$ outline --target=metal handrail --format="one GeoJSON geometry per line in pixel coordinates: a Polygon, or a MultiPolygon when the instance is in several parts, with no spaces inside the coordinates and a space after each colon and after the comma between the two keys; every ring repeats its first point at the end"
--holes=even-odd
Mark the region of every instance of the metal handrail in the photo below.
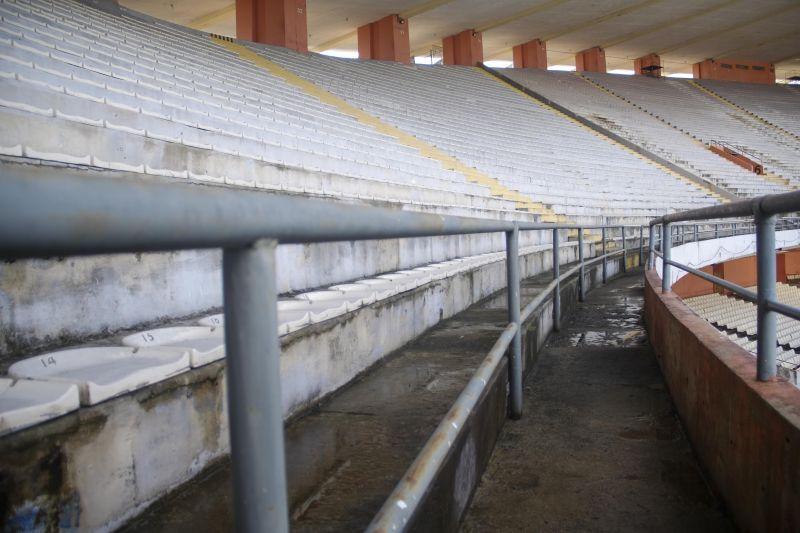
{"type": "Polygon", "coordinates": [[[724,148],[728,148],[733,151],[743,154],[747,156],[755,159],[759,164],[763,166],[763,155],[756,152],[751,149],[739,145],[735,145],[727,141],[715,140],[711,140],[709,144],[715,145],[715,144],[724,148]]]}
{"type": "MultiPolygon", "coordinates": [[[[631,228],[638,228],[640,258],[644,256],[643,225],[607,225],[545,224],[423,214],[304,198],[260,194],[249,191],[170,182],[142,177],[133,180],[100,176],[66,168],[57,170],[4,165],[0,179],[0,259],[44,258],[62,256],[222,248],[228,404],[236,528],[242,531],[288,531],[288,509],[280,384],[280,346],[277,330],[276,244],[420,237],[502,232],[506,235],[506,250],[509,324],[450,412],[464,408],[487,385],[481,374],[496,369],[501,354],[509,350],[510,418],[520,418],[522,410],[521,326],[536,307],[520,308],[519,231],[548,230],[553,232],[553,282],[533,300],[538,306],[552,293],[554,328],[560,324],[560,282],[579,272],[581,302],[585,295],[585,266],[603,261],[603,283],[607,278],[607,260],[614,255],[627,254],[631,228]],[[559,271],[560,231],[570,229],[578,231],[579,264],[561,275],[559,271]],[[588,261],[584,257],[584,233],[585,229],[602,229],[602,254],[588,261]],[[607,231],[622,232],[622,249],[607,252],[607,231]]],[[[425,461],[425,472],[436,472],[444,456],[438,454],[425,461]]],[[[416,511],[416,504],[408,502],[408,514],[416,511]]]]}
{"type": "Polygon", "coordinates": [[[671,267],[675,267],[729,290],[745,299],[757,302],[757,380],[762,381],[774,380],[777,374],[777,313],[794,318],[800,317],[800,310],[777,301],[777,285],[775,236],[777,215],[800,211],[800,190],[782,194],[763,196],[747,200],[665,215],[651,221],[649,231],[650,243],[649,268],[655,268],[655,256],[662,257],[662,293],[671,291],[671,267]],[[756,240],[757,284],[756,293],[718,277],[692,268],[671,259],[673,224],[680,222],[730,218],[734,217],[750,217],[754,218],[756,240]],[[655,252],[655,226],[661,226],[661,253],[655,252]]]}

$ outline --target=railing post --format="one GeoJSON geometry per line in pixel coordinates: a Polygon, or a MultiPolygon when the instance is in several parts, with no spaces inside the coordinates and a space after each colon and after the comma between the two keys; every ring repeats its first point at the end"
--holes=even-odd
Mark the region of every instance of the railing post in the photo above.
{"type": "Polygon", "coordinates": [[[280,371],[280,346],[278,336],[275,241],[261,240],[248,247],[224,250],[223,259],[227,391],[232,463],[235,527],[237,531],[258,532],[289,532],[280,371]]]}
{"type": "Polygon", "coordinates": [[[649,225],[649,238],[648,245],[649,243],[648,263],[648,267],[651,269],[655,268],[655,240],[655,224],[649,225]]]}
{"type": "Polygon", "coordinates": [[[585,285],[586,285],[585,278],[584,253],[584,245],[583,228],[579,227],[578,230],[579,233],[578,242],[579,276],[579,301],[584,303],[586,294],[585,285]]]}
{"type": "Polygon", "coordinates": [[[719,225],[720,224],[716,223],[714,225],[714,238],[717,239],[719,238],[719,225]]]}
{"type": "Polygon", "coordinates": [[[776,377],[777,316],[776,312],[768,309],[768,301],[777,301],[776,280],[775,216],[766,216],[758,212],[756,216],[757,266],[757,380],[762,381],[768,381],[776,377]]]}
{"type": "Polygon", "coordinates": [[[671,270],[670,265],[666,263],[671,257],[671,248],[672,238],[671,234],[672,228],[671,224],[666,224],[662,224],[662,292],[667,292],[671,291],[671,279],[670,281],[671,270]]]}
{"type": "Polygon", "coordinates": [[[604,285],[607,281],[607,268],[606,245],[606,229],[605,225],[602,229],[602,280],[604,285]]]}
{"type": "Polygon", "coordinates": [[[644,250],[643,229],[643,225],[639,225],[639,249],[638,266],[644,269],[644,250]]]}
{"type": "Polygon", "coordinates": [[[737,233],[737,228],[738,224],[735,222],[733,223],[732,224],[732,236],[735,236],[737,233]]]}
{"type": "Polygon", "coordinates": [[[553,278],[555,281],[555,287],[553,297],[553,311],[554,331],[559,331],[560,329],[561,308],[560,285],[558,279],[560,275],[560,252],[559,248],[560,244],[559,229],[553,229],[553,278]]]}
{"type": "Polygon", "coordinates": [[[694,227],[694,242],[699,242],[699,228],[698,224],[695,224],[694,227]]]}
{"type": "Polygon", "coordinates": [[[515,420],[521,418],[523,397],[522,390],[522,369],[521,336],[522,325],[520,323],[520,285],[518,245],[519,237],[519,229],[515,225],[514,230],[506,232],[506,243],[508,320],[519,325],[511,345],[509,365],[510,405],[510,417],[515,420]]]}
{"type": "Polygon", "coordinates": [[[625,226],[621,226],[622,246],[622,259],[623,257],[622,266],[622,272],[625,273],[627,272],[627,248],[626,243],[625,226]]]}

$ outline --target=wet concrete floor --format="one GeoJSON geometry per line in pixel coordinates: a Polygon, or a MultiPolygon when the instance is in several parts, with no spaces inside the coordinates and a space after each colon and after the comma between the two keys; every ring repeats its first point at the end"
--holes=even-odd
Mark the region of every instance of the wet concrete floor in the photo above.
{"type": "MultiPolygon", "coordinates": [[[[392,356],[307,415],[288,424],[286,430],[287,471],[292,531],[361,531],[366,527],[443,417],[507,324],[505,296],[501,294],[442,323],[392,356]]],[[[176,531],[233,532],[230,463],[225,461],[154,505],[141,516],[124,527],[122,531],[172,532],[176,531]]],[[[549,278],[549,273],[526,282],[523,297],[532,297],[549,278]]]]}
{"type": "Polygon", "coordinates": [[[518,422],[506,422],[462,527],[463,532],[561,532],[586,531],[709,532],[736,531],[729,518],[707,484],[677,418],[643,326],[643,284],[640,270],[595,290],[548,342],[525,386],[524,417],[518,422]]]}

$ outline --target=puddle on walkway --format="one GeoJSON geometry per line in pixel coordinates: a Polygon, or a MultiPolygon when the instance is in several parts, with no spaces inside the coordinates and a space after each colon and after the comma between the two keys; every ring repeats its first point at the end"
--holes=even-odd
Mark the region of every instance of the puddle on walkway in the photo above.
{"type": "Polygon", "coordinates": [[[553,342],[553,345],[560,346],[638,346],[646,344],[647,339],[645,330],[638,328],[629,328],[624,331],[588,331],[578,332],[570,335],[561,342],[553,342]]]}

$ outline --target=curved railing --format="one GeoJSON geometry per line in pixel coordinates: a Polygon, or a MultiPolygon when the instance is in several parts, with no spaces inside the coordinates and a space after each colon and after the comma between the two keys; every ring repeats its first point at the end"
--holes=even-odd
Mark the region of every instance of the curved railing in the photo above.
{"type": "Polygon", "coordinates": [[[665,215],[650,222],[650,256],[649,267],[654,269],[656,256],[662,258],[662,292],[671,291],[671,267],[675,267],[729,290],[741,298],[757,303],[757,380],[764,381],[773,380],[777,373],[777,313],[800,320],[800,309],[777,302],[776,248],[775,239],[776,223],[786,227],[797,227],[797,220],[793,218],[778,221],[777,215],[800,211],[800,191],[768,196],[665,215]],[[739,285],[672,260],[671,253],[676,223],[736,218],[752,217],[756,236],[757,292],[753,292],[739,285]],[[660,226],[660,251],[655,250],[656,226],[660,226]]]}
{"type": "Polygon", "coordinates": [[[402,530],[418,509],[419,500],[405,496],[424,493],[447,455],[447,442],[464,427],[459,422],[487,386],[486,373],[493,373],[508,352],[511,419],[522,415],[521,324],[552,294],[554,328],[561,322],[560,283],[577,274],[580,281],[579,299],[585,297],[584,268],[601,261],[603,282],[607,277],[607,261],[616,255],[634,253],[625,246],[638,237],[640,265],[644,253],[643,226],[590,226],[541,224],[434,215],[352,205],[307,198],[260,194],[250,191],[172,183],[143,178],[132,180],[99,176],[70,169],[1,168],[0,174],[0,259],[17,259],[216,248],[222,249],[228,403],[236,529],[240,531],[288,531],[288,517],[280,378],[275,249],[277,244],[418,237],[503,232],[506,237],[509,324],[449,412],[456,418],[444,420],[370,526],[375,530],[402,530]],[[520,309],[519,231],[552,230],[553,281],[524,309],[520,309]],[[579,264],[560,273],[560,237],[564,230],[578,230],[579,264]],[[584,259],[584,233],[585,229],[600,229],[600,256],[584,259]],[[608,242],[621,242],[619,249],[608,251],[608,242]]]}

